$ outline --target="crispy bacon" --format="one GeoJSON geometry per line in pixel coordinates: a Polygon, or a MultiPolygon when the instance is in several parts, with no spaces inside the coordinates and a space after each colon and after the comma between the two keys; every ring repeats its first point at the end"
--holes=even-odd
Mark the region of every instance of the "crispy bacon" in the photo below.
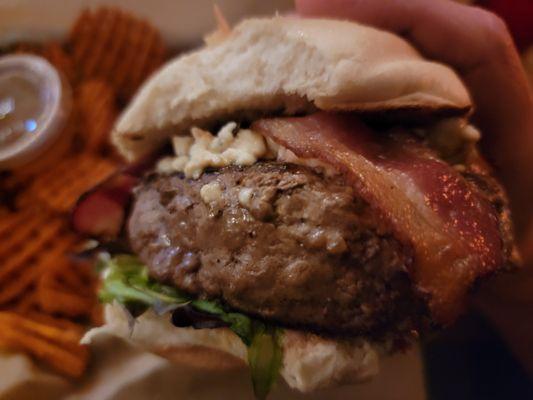
{"type": "Polygon", "coordinates": [[[265,119],[254,122],[252,128],[295,153],[298,157],[318,159],[329,164],[345,175],[348,181],[362,197],[388,221],[395,235],[415,250],[415,259],[409,271],[413,281],[421,293],[427,295],[430,309],[436,321],[445,324],[452,322],[461,309],[467,290],[475,280],[500,268],[506,262],[499,230],[499,216],[492,204],[484,198],[475,185],[465,179],[449,165],[437,158],[433,152],[414,138],[404,133],[382,134],[372,132],[353,116],[318,113],[307,117],[265,119]]]}

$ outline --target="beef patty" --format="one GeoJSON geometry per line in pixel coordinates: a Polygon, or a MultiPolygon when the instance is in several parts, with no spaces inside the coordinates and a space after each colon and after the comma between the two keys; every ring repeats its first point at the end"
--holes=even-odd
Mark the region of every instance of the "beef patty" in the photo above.
{"type": "Polygon", "coordinates": [[[182,175],[167,176],[152,174],[136,189],[135,200],[128,228],[132,248],[148,266],[151,275],[159,281],[170,283],[183,290],[203,298],[220,299],[232,308],[288,326],[303,327],[325,333],[378,335],[412,329],[425,310],[420,299],[414,293],[405,270],[412,261],[412,251],[400,243],[365,201],[355,196],[353,190],[339,177],[326,177],[320,172],[306,167],[273,163],[258,163],[249,167],[228,167],[212,172],[207,172],[198,180],[185,179],[182,175]]]}

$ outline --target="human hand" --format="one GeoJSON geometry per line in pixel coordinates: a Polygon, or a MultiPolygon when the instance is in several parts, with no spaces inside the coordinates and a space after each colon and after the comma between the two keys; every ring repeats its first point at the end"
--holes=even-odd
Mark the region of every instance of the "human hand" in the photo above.
{"type": "Polygon", "coordinates": [[[497,174],[505,185],[510,197],[518,242],[527,265],[521,272],[496,279],[483,289],[477,299],[477,303],[502,332],[508,343],[533,374],[533,348],[530,344],[533,337],[533,321],[530,317],[533,311],[533,96],[515,46],[504,22],[494,14],[480,8],[461,4],[447,0],[336,0],[295,0],[297,13],[303,16],[320,16],[350,19],[398,33],[407,39],[427,57],[450,65],[456,69],[471,92],[475,106],[474,121],[483,134],[482,147],[486,156],[495,168],[497,174]]]}

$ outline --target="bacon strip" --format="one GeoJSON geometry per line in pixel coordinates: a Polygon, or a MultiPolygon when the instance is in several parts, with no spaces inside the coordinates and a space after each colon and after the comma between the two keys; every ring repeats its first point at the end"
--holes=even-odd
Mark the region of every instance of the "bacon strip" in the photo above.
{"type": "Polygon", "coordinates": [[[415,260],[409,272],[419,291],[428,295],[429,306],[435,320],[444,324],[452,322],[460,311],[467,290],[477,278],[489,274],[502,266],[505,260],[499,229],[498,213],[473,184],[467,181],[450,166],[436,157],[431,150],[406,134],[382,135],[372,132],[354,117],[320,113],[305,117],[265,119],[254,122],[252,128],[295,153],[298,157],[319,159],[329,164],[345,175],[356,191],[388,221],[398,238],[415,249],[415,260]]]}

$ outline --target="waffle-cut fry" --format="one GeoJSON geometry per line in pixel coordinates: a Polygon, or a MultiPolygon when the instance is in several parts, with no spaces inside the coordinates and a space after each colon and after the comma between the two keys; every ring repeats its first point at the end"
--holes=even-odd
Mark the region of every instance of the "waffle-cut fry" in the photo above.
{"type": "Polygon", "coordinates": [[[75,264],[69,264],[60,271],[49,273],[45,273],[41,278],[38,285],[44,288],[49,288],[64,292],[72,293],[78,296],[94,298],[95,288],[97,277],[93,276],[87,279],[79,270],[79,265],[75,264]]]}
{"type": "Polygon", "coordinates": [[[67,329],[77,333],[80,337],[84,334],[85,330],[82,326],[69,320],[69,319],[55,317],[45,313],[41,311],[28,311],[24,316],[34,321],[61,329],[67,329]]]}
{"type": "Polygon", "coordinates": [[[62,253],[73,244],[73,236],[59,236],[60,232],[65,228],[65,221],[57,217],[47,214],[38,214],[27,211],[24,215],[22,224],[17,226],[17,229],[7,232],[0,237],[0,258],[4,260],[0,265],[0,289],[4,285],[6,278],[13,274],[20,274],[22,270],[43,264],[44,263],[38,261],[46,254],[53,257],[63,257],[62,253]]]}
{"type": "Polygon", "coordinates": [[[42,56],[46,58],[56,69],[62,73],[69,83],[74,84],[76,81],[76,73],[73,62],[70,56],[68,55],[60,44],[52,42],[45,45],[42,50],[42,56]]]}
{"type": "Polygon", "coordinates": [[[30,289],[27,293],[22,296],[19,302],[15,305],[13,309],[18,313],[22,315],[27,315],[32,312],[34,312],[37,306],[36,301],[36,295],[34,291],[30,289]]]}
{"type": "Polygon", "coordinates": [[[84,317],[101,325],[102,319],[102,311],[95,295],[97,293],[98,279],[97,275],[92,271],[92,267],[89,263],[69,262],[67,263],[56,263],[53,267],[48,269],[38,280],[36,291],[36,303],[41,310],[48,313],[70,317],[84,317]]]}
{"type": "Polygon", "coordinates": [[[94,300],[93,298],[79,295],[75,293],[64,292],[56,288],[39,287],[37,294],[39,307],[45,312],[52,314],[58,314],[70,317],[90,315],[93,306],[94,300]]]}
{"type": "Polygon", "coordinates": [[[17,174],[6,171],[0,171],[0,218],[3,218],[7,214],[16,210],[19,197],[29,185],[29,180],[25,177],[21,177],[17,174]]]}
{"type": "Polygon", "coordinates": [[[0,292],[0,307],[11,302],[16,299],[21,297],[26,291],[36,280],[39,274],[39,270],[35,268],[26,269],[22,274],[15,279],[11,279],[5,285],[0,292]]]}
{"type": "Polygon", "coordinates": [[[54,166],[40,175],[35,177],[33,183],[25,193],[21,197],[19,202],[22,207],[31,207],[37,199],[52,211],[60,213],[68,213],[75,204],[77,200],[84,192],[102,181],[110,175],[116,170],[117,166],[116,162],[86,153],[79,155],[67,158],[54,166]]]}
{"type": "Polygon", "coordinates": [[[59,257],[55,254],[45,253],[40,260],[47,265],[38,279],[36,285],[36,303],[41,310],[48,313],[61,315],[71,317],[85,317],[89,319],[96,301],[95,292],[95,287],[97,278],[95,274],[91,274],[81,262],[75,262],[63,254],[63,257],[59,257]]]}
{"type": "Polygon", "coordinates": [[[87,356],[74,354],[66,350],[61,345],[52,344],[40,338],[28,333],[22,333],[11,327],[4,327],[0,332],[0,347],[8,349],[15,349],[26,352],[38,360],[47,364],[62,374],[73,377],[78,377],[82,375],[86,367],[86,360],[87,356]]]}
{"type": "Polygon", "coordinates": [[[88,350],[77,343],[89,325],[96,326],[103,324],[102,307],[96,296],[99,282],[91,264],[76,261],[68,255],[78,246],[79,239],[69,231],[67,216],[81,194],[114,173],[118,165],[112,158],[105,158],[111,152],[108,146],[109,132],[118,112],[149,74],[165,61],[166,49],[158,32],[147,22],[114,8],[101,8],[95,11],[84,11],[73,26],[68,43],[20,44],[8,49],[13,52],[34,54],[45,58],[62,73],[73,89],[71,112],[59,142],[43,156],[17,170],[15,174],[0,172],[0,347],[24,352],[66,376],[80,377],[87,365],[88,350]]]}
{"type": "Polygon", "coordinates": [[[103,306],[99,302],[95,302],[95,303],[92,310],[91,311],[90,322],[91,320],[91,325],[96,327],[104,324],[103,306]]]}
{"type": "Polygon", "coordinates": [[[77,242],[77,238],[72,234],[66,231],[66,223],[61,217],[50,214],[27,211],[19,214],[23,216],[16,227],[9,231],[4,231],[0,236],[0,257],[5,260],[0,265],[0,306],[4,306],[9,303],[24,296],[26,291],[32,286],[36,286],[40,278],[51,268],[65,257],[65,253],[77,242]]]}
{"type": "Polygon", "coordinates": [[[28,54],[41,55],[42,53],[42,45],[38,43],[29,43],[23,42],[16,45],[15,44],[13,51],[14,53],[23,54],[28,54]]]}
{"type": "Polygon", "coordinates": [[[142,82],[157,68],[163,63],[166,53],[166,48],[158,31],[151,25],[145,21],[115,8],[103,7],[93,11],[86,10],[79,16],[70,33],[69,42],[73,54],[73,58],[84,79],[88,79],[96,77],[104,79],[113,86],[119,98],[124,101],[130,98],[142,82]]]}
{"type": "Polygon", "coordinates": [[[0,312],[0,325],[3,327],[0,330],[0,347],[22,350],[30,354],[38,360],[47,364],[62,374],[73,377],[77,377],[81,376],[86,368],[88,360],[88,351],[85,347],[78,344],[81,337],[77,332],[62,329],[49,325],[33,321],[13,313],[7,312],[0,312]]]}
{"type": "Polygon", "coordinates": [[[53,342],[70,344],[76,347],[79,344],[80,336],[77,332],[66,329],[60,329],[51,325],[40,323],[24,317],[12,312],[4,311],[0,313],[0,326],[12,326],[27,332],[33,332],[44,338],[53,342]]]}
{"type": "MultiPolygon", "coordinates": [[[[99,276],[95,270],[94,263],[93,261],[81,261],[75,260],[74,263],[77,268],[66,271],[63,271],[62,277],[68,284],[70,280],[69,272],[75,271],[76,278],[79,282],[90,283],[94,286],[99,280],[99,276]]],[[[76,287],[73,284],[72,287],[76,287]]]]}
{"type": "Polygon", "coordinates": [[[39,281],[39,286],[50,288],[56,288],[59,290],[68,291],[72,291],[81,296],[90,296],[93,292],[93,282],[95,278],[94,276],[88,277],[84,275],[79,264],[65,260],[65,262],[59,262],[45,272],[39,281]]]}
{"type": "Polygon", "coordinates": [[[89,151],[96,152],[100,152],[108,146],[110,132],[117,114],[114,91],[110,85],[101,79],[92,79],[82,83],[77,90],[77,98],[83,136],[85,140],[85,146],[89,151]]]}
{"type": "MultiPolygon", "coordinates": [[[[23,212],[16,212],[3,209],[0,220],[0,238],[3,241],[7,234],[9,234],[20,225],[25,220],[26,214],[23,212]]],[[[1,249],[6,246],[0,246],[0,255],[1,253],[1,249]]],[[[28,226],[27,222],[24,226],[28,226]]]]}
{"type": "Polygon", "coordinates": [[[56,42],[49,42],[44,44],[36,43],[20,43],[15,46],[12,51],[19,54],[30,54],[46,58],[68,81],[71,84],[75,84],[77,80],[77,73],[73,62],[69,54],[65,50],[62,45],[56,42]]]}

